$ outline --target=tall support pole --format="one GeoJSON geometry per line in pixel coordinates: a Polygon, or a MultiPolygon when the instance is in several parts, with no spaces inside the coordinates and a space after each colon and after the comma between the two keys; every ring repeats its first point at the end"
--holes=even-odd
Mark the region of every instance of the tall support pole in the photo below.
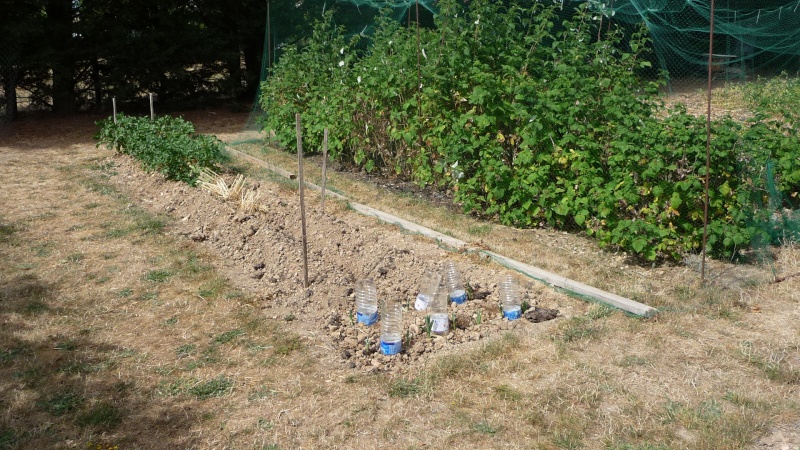
{"type": "Polygon", "coordinates": [[[708,238],[708,222],[710,171],[711,131],[712,93],[713,59],[714,25],[715,0],[711,0],[710,7],[710,22],[707,79],[707,100],[706,129],[707,133],[706,150],[706,157],[704,193],[704,221],[702,251],[701,276],[701,282],[705,284],[706,261],[707,251],[706,247],[708,238]]]}
{"type": "Polygon", "coordinates": [[[304,288],[308,288],[309,284],[308,277],[307,235],[306,230],[304,191],[305,185],[304,181],[303,160],[302,133],[301,118],[299,113],[296,113],[296,128],[297,136],[298,158],[298,171],[299,193],[302,234],[302,244],[304,279],[304,288]]]}

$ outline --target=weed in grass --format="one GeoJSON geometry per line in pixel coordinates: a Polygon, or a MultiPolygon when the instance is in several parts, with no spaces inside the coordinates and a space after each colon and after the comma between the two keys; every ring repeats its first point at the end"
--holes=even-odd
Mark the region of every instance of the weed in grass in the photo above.
{"type": "Polygon", "coordinates": [[[84,260],[85,256],[84,254],[80,253],[75,253],[68,255],[66,259],[65,260],[66,263],[72,264],[76,264],[80,263],[84,260]]]}
{"type": "Polygon", "coordinates": [[[170,318],[165,320],[162,324],[162,325],[167,326],[173,326],[177,324],[178,320],[176,317],[172,317],[170,318]]]}
{"type": "Polygon", "coordinates": [[[555,342],[568,343],[584,340],[595,339],[602,333],[602,327],[587,316],[576,316],[559,324],[554,338],[555,342]]]}
{"type": "Polygon", "coordinates": [[[58,371],[67,374],[83,374],[99,372],[106,369],[111,365],[107,362],[91,363],[80,361],[71,361],[58,368],[58,371]]]}
{"type": "Polygon", "coordinates": [[[20,346],[9,349],[0,350],[0,366],[9,364],[13,361],[19,356],[32,354],[32,351],[20,346]]]}
{"type": "Polygon", "coordinates": [[[553,433],[552,441],[555,445],[563,449],[572,450],[582,449],[584,446],[580,434],[573,430],[558,430],[553,433]]]}
{"type": "Polygon", "coordinates": [[[13,378],[31,387],[38,386],[40,382],[44,380],[45,374],[40,367],[34,367],[22,371],[14,372],[13,378]]]}
{"type": "Polygon", "coordinates": [[[389,394],[391,397],[406,398],[418,395],[422,392],[422,387],[420,381],[416,379],[411,380],[399,379],[393,382],[389,387],[389,394]]]}
{"type": "Polygon", "coordinates": [[[144,277],[145,280],[157,283],[162,283],[167,281],[173,274],[172,272],[166,269],[158,269],[148,272],[144,277]]]}
{"type": "Polygon", "coordinates": [[[121,411],[115,406],[106,402],[102,402],[89,409],[89,410],[78,415],[77,420],[78,425],[108,428],[114,427],[121,422],[123,415],[121,411]]]}
{"type": "Polygon", "coordinates": [[[274,428],[274,423],[264,418],[260,418],[257,423],[257,427],[262,430],[268,431],[274,428]]]}
{"type": "Polygon", "coordinates": [[[10,244],[15,241],[13,239],[15,233],[18,231],[17,227],[11,224],[4,223],[0,223],[0,243],[5,244],[10,244]]]}
{"type": "Polygon", "coordinates": [[[645,358],[640,357],[633,355],[627,355],[617,362],[617,365],[621,367],[625,367],[646,366],[651,363],[645,358]]]}
{"type": "Polygon", "coordinates": [[[187,344],[182,346],[181,346],[176,349],[176,356],[179,358],[184,358],[190,356],[194,354],[196,350],[196,346],[193,344],[187,344]]]}
{"type": "Polygon", "coordinates": [[[204,349],[201,353],[201,361],[204,363],[211,363],[211,364],[219,362],[218,349],[214,344],[204,349]]]}
{"type": "Polygon", "coordinates": [[[152,292],[147,292],[143,293],[139,296],[139,300],[144,301],[154,301],[158,299],[159,293],[156,291],[152,292]]]}
{"type": "Polygon", "coordinates": [[[23,310],[24,313],[28,315],[38,315],[48,311],[49,307],[46,303],[39,301],[31,301],[26,304],[23,310]]]}
{"type": "Polygon", "coordinates": [[[284,316],[283,320],[286,322],[290,322],[294,321],[296,317],[295,318],[294,314],[289,314],[285,316],[284,316]]]}
{"type": "Polygon", "coordinates": [[[208,282],[202,284],[199,289],[198,294],[200,297],[206,299],[219,297],[228,287],[228,283],[224,278],[220,277],[216,277],[208,282]]]}
{"type": "Polygon", "coordinates": [[[68,390],[67,392],[61,393],[39,403],[38,405],[54,416],[60,416],[72,411],[77,408],[83,403],[84,399],[80,396],[68,390]]]}
{"type": "Polygon", "coordinates": [[[214,397],[220,397],[225,395],[230,392],[233,386],[233,382],[224,376],[220,376],[205,382],[198,383],[188,389],[188,393],[202,400],[208,399],[214,397]]]}
{"type": "Polygon", "coordinates": [[[236,330],[231,330],[223,333],[215,337],[214,338],[214,342],[220,344],[227,343],[244,335],[245,331],[242,329],[234,329],[236,330]]]}
{"type": "Polygon", "coordinates": [[[77,347],[77,343],[71,340],[64,340],[66,341],[56,343],[54,347],[54,349],[59,350],[72,351],[76,349],[77,347]]]}
{"type": "Polygon", "coordinates": [[[278,391],[275,390],[266,386],[260,386],[259,388],[253,391],[248,395],[248,399],[252,401],[274,396],[278,395],[278,391]]]}
{"type": "Polygon", "coordinates": [[[31,249],[34,255],[38,257],[49,257],[52,253],[52,249],[54,246],[53,242],[45,241],[44,242],[40,242],[33,246],[31,249]]]}
{"type": "MultiPolygon", "coordinates": [[[[769,356],[765,356],[756,351],[755,347],[751,341],[743,341],[739,347],[739,356],[751,365],[761,370],[769,380],[789,385],[796,385],[800,384],[800,368],[795,368],[791,364],[786,362],[787,354],[787,350],[773,351],[769,351],[769,356]]],[[[796,348],[792,350],[796,351],[796,348]]]]}
{"type": "Polygon", "coordinates": [[[498,386],[493,387],[494,394],[501,399],[511,401],[520,401],[523,397],[522,393],[516,389],[506,384],[503,384],[498,386]]]}
{"type": "Polygon", "coordinates": [[[472,425],[472,430],[478,433],[493,436],[499,432],[499,428],[494,426],[486,421],[480,421],[472,425]]]}
{"type": "Polygon", "coordinates": [[[117,293],[117,297],[121,298],[125,298],[131,296],[133,293],[133,289],[129,288],[124,288],[117,293]]]}
{"type": "Polygon", "coordinates": [[[245,294],[242,292],[234,290],[235,291],[230,291],[225,293],[225,298],[228,299],[239,299],[245,297],[245,294]]]}
{"type": "Polygon", "coordinates": [[[271,340],[275,353],[283,356],[287,356],[303,348],[302,342],[300,336],[297,335],[290,332],[284,332],[282,333],[276,333],[271,340]]]}
{"type": "Polygon", "coordinates": [[[470,235],[477,236],[484,236],[489,234],[492,230],[493,226],[490,224],[482,224],[480,225],[476,225],[468,227],[467,231],[470,235]]]}

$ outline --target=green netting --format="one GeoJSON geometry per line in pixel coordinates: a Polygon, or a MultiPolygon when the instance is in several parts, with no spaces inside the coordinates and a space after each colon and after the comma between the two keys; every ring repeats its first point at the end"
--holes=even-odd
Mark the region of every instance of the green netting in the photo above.
{"type": "MultiPolygon", "coordinates": [[[[714,44],[712,56],[715,77],[744,80],[759,75],[768,75],[782,72],[797,73],[800,66],[800,1],[772,0],[758,1],[717,0],[714,15],[714,44]]],[[[704,76],[707,70],[709,42],[710,2],[687,0],[616,0],[608,7],[613,18],[630,23],[645,22],[653,38],[655,49],[662,67],[668,72],[671,79],[689,76],[704,76]]]]}

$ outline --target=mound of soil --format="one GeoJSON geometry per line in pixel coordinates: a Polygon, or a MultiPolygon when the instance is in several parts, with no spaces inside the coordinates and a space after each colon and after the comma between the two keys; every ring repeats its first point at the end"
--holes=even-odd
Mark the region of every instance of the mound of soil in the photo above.
{"type": "MultiPolygon", "coordinates": [[[[299,204],[297,191],[283,184],[267,181],[247,182],[245,187],[257,196],[258,211],[245,213],[238,200],[225,200],[210,191],[166,180],[161,175],[142,172],[136,161],[124,156],[115,156],[109,160],[116,166],[112,181],[149,211],[174,217],[172,232],[210,248],[224,263],[219,269],[235,287],[254,296],[269,318],[291,322],[300,334],[337,353],[343,365],[362,370],[399,370],[439,352],[445,352],[470,342],[479,341],[510,329],[541,326],[542,315],[529,314],[527,318],[511,321],[502,317],[497,290],[499,279],[509,271],[477,255],[454,253],[439,247],[432,241],[350,211],[345,205],[329,201],[322,212],[316,193],[307,195],[308,288],[304,288],[304,278],[299,204]],[[426,331],[426,311],[416,311],[414,301],[425,270],[440,270],[444,260],[454,260],[472,295],[464,304],[450,303],[451,331],[445,336],[432,335],[426,331]],[[397,355],[384,355],[379,351],[380,323],[368,326],[355,321],[354,285],[359,278],[374,278],[380,298],[393,298],[404,304],[403,327],[403,350],[397,355]]],[[[561,311],[560,316],[568,315],[580,303],[536,282],[517,277],[523,300],[527,305],[561,311]]]]}

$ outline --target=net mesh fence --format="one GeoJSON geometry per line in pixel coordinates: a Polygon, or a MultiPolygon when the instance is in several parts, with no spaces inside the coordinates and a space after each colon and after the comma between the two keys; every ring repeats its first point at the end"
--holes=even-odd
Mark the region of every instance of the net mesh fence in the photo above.
{"type": "MultiPolygon", "coordinates": [[[[650,68],[638,72],[643,79],[665,80],[662,90],[667,103],[680,103],[698,118],[705,116],[709,61],[712,78],[712,114],[717,118],[727,115],[738,123],[745,124],[764,112],[763,106],[773,98],[778,103],[767,108],[773,115],[787,118],[782,125],[765,125],[797,139],[797,124],[792,114],[781,114],[792,105],[780,104],[784,97],[774,95],[775,90],[786,89],[800,93],[797,77],[800,72],[800,0],[718,0],[714,12],[713,48],[710,44],[711,9],[708,1],[682,0],[522,0],[501,2],[508,7],[553,7],[555,28],[562,27],[582,5],[592,10],[597,19],[598,36],[618,27],[629,38],[643,23],[651,39],[650,68]]],[[[343,29],[347,37],[360,36],[363,54],[367,54],[381,17],[390,17],[407,28],[435,29],[441,3],[434,0],[305,0],[298,2],[283,2],[279,8],[274,1],[267,15],[262,80],[265,87],[285,53],[302,47],[311,33],[312,23],[331,13],[330,20],[343,29]]],[[[761,148],[748,148],[741,151],[738,162],[725,170],[737,172],[737,185],[748,185],[747,242],[739,242],[740,236],[722,237],[736,241],[733,245],[750,248],[745,253],[767,263],[772,246],[796,241],[800,235],[800,214],[794,177],[800,176],[799,161],[761,148]]],[[[701,199],[675,201],[667,204],[661,220],[702,216],[701,199]]],[[[271,113],[269,104],[256,101],[248,129],[260,129],[259,122],[271,113]]],[[[666,159],[657,164],[675,165],[678,175],[688,156],[679,149],[671,149],[672,162],[666,159]]],[[[712,166],[711,191],[727,193],[730,182],[714,175],[712,166]]],[[[564,224],[573,231],[585,231],[585,217],[564,224]]],[[[406,78],[417,77],[416,69],[409,68],[406,78]]],[[[420,47],[419,61],[428,57],[420,47]]],[[[712,143],[713,151],[727,143],[712,143]]],[[[696,245],[689,253],[699,253],[696,245]]],[[[678,176],[674,183],[686,181],[678,176]]],[[[398,85],[409,83],[398,79],[398,85]]],[[[554,184],[564,181],[554,178],[554,184]]]]}

